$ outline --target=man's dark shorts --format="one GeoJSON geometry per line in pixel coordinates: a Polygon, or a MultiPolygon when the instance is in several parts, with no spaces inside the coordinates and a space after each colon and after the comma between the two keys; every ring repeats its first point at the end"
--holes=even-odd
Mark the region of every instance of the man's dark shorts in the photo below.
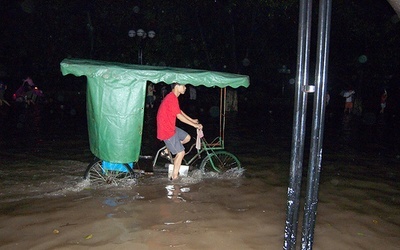
{"type": "Polygon", "coordinates": [[[176,128],[176,133],[170,138],[166,140],[164,140],[164,142],[170,152],[175,155],[176,154],[185,150],[185,149],[181,142],[182,141],[185,139],[188,134],[188,133],[181,129],[177,127],[176,128]]]}

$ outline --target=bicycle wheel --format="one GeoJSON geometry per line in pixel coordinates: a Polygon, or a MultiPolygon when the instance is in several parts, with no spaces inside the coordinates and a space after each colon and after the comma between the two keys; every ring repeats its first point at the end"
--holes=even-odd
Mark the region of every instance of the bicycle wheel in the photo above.
{"type": "Polygon", "coordinates": [[[240,162],[237,158],[237,157],[230,153],[225,151],[216,151],[206,156],[201,163],[200,168],[203,174],[208,172],[212,172],[223,173],[230,169],[235,168],[241,169],[241,165],[240,162]]]}
{"type": "Polygon", "coordinates": [[[132,169],[128,164],[124,164],[126,171],[106,170],[102,165],[102,160],[98,160],[89,164],[86,170],[84,175],[84,179],[89,180],[91,184],[98,184],[96,185],[107,184],[118,185],[119,182],[127,182],[125,181],[136,179],[135,173],[132,169]]]}

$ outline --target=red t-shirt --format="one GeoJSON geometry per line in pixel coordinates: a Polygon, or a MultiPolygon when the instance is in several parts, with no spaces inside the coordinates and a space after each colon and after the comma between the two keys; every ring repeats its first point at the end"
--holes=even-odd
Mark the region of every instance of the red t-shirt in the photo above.
{"type": "Polygon", "coordinates": [[[178,97],[171,91],[168,95],[166,95],[160,106],[158,110],[157,117],[157,138],[161,140],[165,140],[171,138],[175,134],[176,128],[176,117],[181,111],[179,104],[178,97]]]}

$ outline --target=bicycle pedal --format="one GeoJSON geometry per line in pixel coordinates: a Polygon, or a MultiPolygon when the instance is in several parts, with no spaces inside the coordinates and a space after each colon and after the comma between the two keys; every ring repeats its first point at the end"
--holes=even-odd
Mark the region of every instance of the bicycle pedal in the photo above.
{"type": "Polygon", "coordinates": [[[153,159],[153,156],[149,155],[141,155],[140,154],[139,159],[153,159]]]}

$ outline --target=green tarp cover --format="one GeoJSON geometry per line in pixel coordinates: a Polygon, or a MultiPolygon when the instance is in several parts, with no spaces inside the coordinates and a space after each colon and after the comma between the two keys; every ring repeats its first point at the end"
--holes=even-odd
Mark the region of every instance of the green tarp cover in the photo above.
{"type": "Polygon", "coordinates": [[[219,72],[191,69],[138,65],[80,59],[65,59],[60,63],[62,75],[72,74],[76,76],[87,76],[87,113],[90,149],[95,156],[105,161],[117,163],[129,163],[138,161],[142,139],[142,131],[146,91],[146,82],[150,81],[154,83],[164,82],[168,84],[175,82],[196,86],[203,85],[207,87],[249,87],[249,76],[219,72]]]}

